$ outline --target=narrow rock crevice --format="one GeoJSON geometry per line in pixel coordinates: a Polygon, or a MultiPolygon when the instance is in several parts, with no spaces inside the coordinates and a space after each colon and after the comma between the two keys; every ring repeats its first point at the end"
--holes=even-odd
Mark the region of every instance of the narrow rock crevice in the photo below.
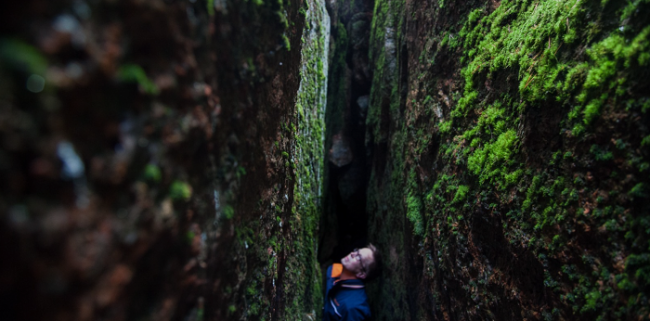
{"type": "Polygon", "coordinates": [[[365,147],[366,135],[365,121],[367,115],[372,74],[369,67],[368,53],[372,15],[373,2],[340,1],[327,3],[332,23],[332,32],[328,94],[328,104],[326,116],[326,145],[327,159],[325,180],[324,211],[321,227],[321,245],[319,251],[319,260],[325,264],[338,260],[356,247],[361,247],[368,243],[367,232],[368,228],[366,208],[367,185],[370,175],[368,152],[365,147]]]}

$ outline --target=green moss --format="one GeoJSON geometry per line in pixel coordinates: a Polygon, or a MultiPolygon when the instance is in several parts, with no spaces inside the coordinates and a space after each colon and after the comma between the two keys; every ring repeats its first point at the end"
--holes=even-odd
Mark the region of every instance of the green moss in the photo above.
{"type": "Polygon", "coordinates": [[[172,200],[179,201],[186,201],[190,199],[192,194],[192,190],[189,184],[181,181],[175,180],[171,185],[169,189],[169,196],[172,200]]]}
{"type": "Polygon", "coordinates": [[[138,84],[140,89],[145,92],[152,95],[156,95],[159,93],[159,89],[157,87],[147,76],[144,70],[139,65],[133,64],[123,64],[119,69],[117,73],[118,77],[121,81],[128,82],[134,82],[138,84]]]}
{"type": "Polygon", "coordinates": [[[526,194],[526,198],[522,205],[522,210],[526,211],[527,210],[531,207],[535,195],[539,187],[541,181],[541,177],[539,176],[534,176],[526,194]]]}
{"type": "Polygon", "coordinates": [[[4,67],[14,69],[21,69],[39,75],[44,76],[48,65],[48,62],[44,55],[36,48],[29,44],[19,39],[12,39],[0,38],[0,62],[4,67]]]}
{"type": "Polygon", "coordinates": [[[416,235],[422,236],[424,233],[424,224],[422,215],[421,210],[422,212],[422,206],[421,202],[418,197],[415,196],[413,192],[412,192],[407,195],[407,199],[406,203],[407,205],[407,210],[406,215],[409,220],[413,225],[413,230],[416,235]]]}
{"type": "Polygon", "coordinates": [[[445,134],[449,132],[451,130],[452,124],[453,123],[452,120],[447,120],[449,121],[444,121],[439,124],[439,130],[441,134],[445,134]]]}
{"type": "Polygon", "coordinates": [[[144,174],[144,178],[147,180],[154,182],[160,182],[162,175],[161,171],[159,167],[153,164],[149,164],[145,167],[144,174]]]}
{"type": "Polygon", "coordinates": [[[456,192],[452,201],[452,203],[456,203],[464,201],[466,198],[467,193],[469,190],[469,186],[464,185],[460,185],[456,191],[456,192]]]}
{"type": "Polygon", "coordinates": [[[290,39],[285,35],[287,34],[283,34],[282,37],[283,43],[285,48],[289,51],[291,50],[291,48],[290,39]]]}
{"type": "Polygon", "coordinates": [[[225,218],[228,219],[228,220],[233,218],[235,213],[234,208],[231,206],[227,205],[223,207],[223,212],[222,212],[225,218]]]}
{"type": "Polygon", "coordinates": [[[211,16],[213,16],[215,13],[215,0],[207,0],[206,2],[208,14],[211,16]]]}
{"type": "Polygon", "coordinates": [[[644,183],[639,183],[629,190],[628,195],[634,198],[647,198],[647,195],[646,188],[644,183]]]}
{"type": "Polygon", "coordinates": [[[493,143],[486,144],[484,147],[476,149],[473,153],[470,154],[467,160],[467,168],[475,174],[480,176],[480,182],[491,181],[498,177],[507,176],[509,173],[505,170],[511,157],[515,150],[518,139],[514,130],[508,130],[500,135],[493,143]]]}
{"type": "Polygon", "coordinates": [[[645,137],[644,137],[642,141],[641,142],[641,146],[646,146],[650,145],[650,135],[649,135],[645,137]]]}
{"type": "Polygon", "coordinates": [[[608,161],[613,159],[613,153],[610,151],[605,150],[594,144],[594,145],[591,146],[590,151],[594,156],[594,159],[598,161],[608,161]]]}
{"type": "MultiPolygon", "coordinates": [[[[556,97],[568,97],[569,92],[578,97],[575,112],[583,111],[585,125],[590,125],[597,117],[603,104],[612,93],[625,93],[626,79],[617,76],[617,70],[643,64],[648,60],[640,53],[647,52],[648,42],[647,36],[650,29],[645,28],[631,41],[626,41],[621,33],[614,32],[601,41],[596,43],[587,50],[589,61],[585,63],[562,63],[557,59],[557,54],[564,42],[571,43],[575,40],[577,29],[568,27],[568,21],[578,21],[582,16],[581,6],[576,1],[531,3],[516,1],[510,1],[504,3],[486,17],[483,8],[472,10],[468,16],[464,26],[459,34],[464,38],[463,46],[468,52],[462,59],[469,61],[462,71],[465,81],[463,94],[451,115],[459,117],[466,114],[468,109],[476,106],[478,95],[474,78],[483,73],[487,73],[487,78],[501,70],[514,67],[519,70],[519,91],[523,98],[530,101],[544,100],[551,93],[557,90],[556,97]],[[502,25],[501,21],[511,21],[502,25]]],[[[580,125],[575,125],[574,134],[579,135],[585,132],[580,125]]]]}
{"type": "Polygon", "coordinates": [[[244,167],[238,166],[236,170],[236,175],[238,179],[239,179],[245,175],[246,175],[246,171],[244,167]]]}

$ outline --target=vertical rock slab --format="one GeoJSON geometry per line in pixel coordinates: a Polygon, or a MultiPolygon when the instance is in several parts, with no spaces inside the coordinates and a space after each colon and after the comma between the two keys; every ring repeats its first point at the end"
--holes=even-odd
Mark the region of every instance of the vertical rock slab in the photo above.
{"type": "Polygon", "coordinates": [[[317,261],[319,225],[323,206],[322,192],[324,169],[326,158],[324,149],[325,139],[325,114],[327,102],[327,77],[329,69],[328,55],[330,35],[330,19],[323,0],[310,0],[305,3],[305,24],[302,40],[300,81],[295,110],[294,155],[290,161],[294,172],[294,188],[291,225],[292,229],[291,239],[296,255],[292,255],[287,262],[287,268],[292,277],[287,283],[286,301],[287,311],[282,319],[309,320],[319,320],[322,307],[322,280],[319,265],[317,261]]]}
{"type": "Polygon", "coordinates": [[[405,59],[402,49],[405,45],[405,1],[376,1],[373,13],[369,55],[373,75],[366,121],[366,147],[369,151],[371,162],[371,174],[367,189],[368,237],[384,254],[384,270],[380,279],[369,285],[370,300],[375,308],[373,312],[378,320],[409,319],[415,310],[413,297],[417,292],[414,283],[420,279],[419,273],[411,270],[413,250],[404,204],[406,185],[406,174],[405,151],[408,143],[406,126],[403,121],[404,95],[407,85],[403,79],[409,71],[401,68],[405,59]]]}

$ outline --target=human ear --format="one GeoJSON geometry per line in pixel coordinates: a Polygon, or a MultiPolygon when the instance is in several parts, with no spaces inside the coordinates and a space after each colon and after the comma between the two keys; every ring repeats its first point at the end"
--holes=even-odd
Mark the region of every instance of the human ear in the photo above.
{"type": "Polygon", "coordinates": [[[365,279],[366,277],[366,273],[362,272],[358,272],[356,275],[357,278],[360,279],[365,279]]]}

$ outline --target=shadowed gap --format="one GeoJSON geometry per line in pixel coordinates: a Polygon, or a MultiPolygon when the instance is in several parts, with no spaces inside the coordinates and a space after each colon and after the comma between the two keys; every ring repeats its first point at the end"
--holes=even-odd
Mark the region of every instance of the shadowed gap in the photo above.
{"type": "Polygon", "coordinates": [[[368,227],[366,208],[366,194],[371,168],[365,144],[366,120],[372,75],[369,68],[368,53],[372,15],[374,1],[341,1],[334,4],[328,4],[328,10],[332,19],[332,42],[328,89],[328,102],[326,116],[326,145],[327,159],[324,188],[324,213],[320,232],[319,261],[325,266],[338,261],[355,248],[365,246],[369,241],[367,237],[368,227]]]}

